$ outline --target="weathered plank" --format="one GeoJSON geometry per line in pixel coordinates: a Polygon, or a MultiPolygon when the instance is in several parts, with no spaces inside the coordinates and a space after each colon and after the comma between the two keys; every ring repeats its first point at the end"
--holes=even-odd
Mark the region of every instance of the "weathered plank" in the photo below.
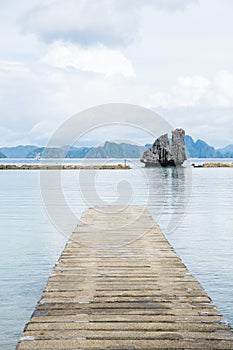
{"type": "Polygon", "coordinates": [[[17,350],[42,349],[52,350],[91,349],[203,349],[233,349],[233,332],[199,283],[189,272],[144,207],[130,207],[124,208],[108,207],[86,210],[79,225],[71,237],[53,270],[39,302],[18,343],[17,350]]]}

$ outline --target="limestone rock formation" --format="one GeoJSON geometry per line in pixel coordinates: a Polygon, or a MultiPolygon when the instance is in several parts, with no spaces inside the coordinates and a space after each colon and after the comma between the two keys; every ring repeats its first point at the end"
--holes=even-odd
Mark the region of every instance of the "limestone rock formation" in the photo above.
{"type": "Polygon", "coordinates": [[[150,167],[157,166],[181,166],[187,158],[186,154],[184,137],[186,132],[182,129],[175,129],[172,133],[172,145],[169,141],[168,134],[165,134],[156,139],[153,145],[148,149],[144,153],[141,159],[140,159],[147,167],[152,166],[150,167]]]}

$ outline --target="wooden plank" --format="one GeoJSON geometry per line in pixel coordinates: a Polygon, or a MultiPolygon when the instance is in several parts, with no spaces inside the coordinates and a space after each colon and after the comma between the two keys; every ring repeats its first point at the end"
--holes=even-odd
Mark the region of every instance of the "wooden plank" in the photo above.
{"type": "Polygon", "coordinates": [[[80,224],[71,236],[63,252],[54,268],[38,304],[18,343],[17,350],[42,349],[52,350],[91,349],[189,349],[233,349],[233,332],[223,317],[215,307],[205,291],[184,265],[144,207],[130,207],[124,208],[108,207],[86,210],[80,224]]]}

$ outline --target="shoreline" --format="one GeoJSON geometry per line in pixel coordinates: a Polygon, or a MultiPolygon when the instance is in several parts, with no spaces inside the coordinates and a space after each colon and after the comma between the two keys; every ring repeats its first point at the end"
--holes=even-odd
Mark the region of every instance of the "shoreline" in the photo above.
{"type": "Polygon", "coordinates": [[[0,170],[128,170],[132,168],[128,165],[116,164],[117,165],[112,164],[112,165],[64,165],[50,165],[48,164],[44,165],[38,164],[39,165],[32,164],[34,165],[24,164],[20,165],[12,164],[0,164],[0,170]]]}
{"type": "Polygon", "coordinates": [[[197,166],[194,162],[192,165],[192,167],[197,168],[233,168],[233,163],[231,162],[232,163],[222,162],[208,162],[201,164],[197,164],[197,166]]]}

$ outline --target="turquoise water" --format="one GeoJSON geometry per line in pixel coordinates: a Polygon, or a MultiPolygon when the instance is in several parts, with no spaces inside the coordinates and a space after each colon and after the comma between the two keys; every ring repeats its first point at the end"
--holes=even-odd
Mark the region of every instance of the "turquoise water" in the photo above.
{"type": "MultiPolygon", "coordinates": [[[[202,284],[229,322],[233,323],[233,217],[232,213],[233,193],[233,169],[206,169],[196,168],[191,171],[187,168],[177,170],[171,169],[145,169],[137,162],[132,162],[133,169],[129,171],[100,171],[96,173],[84,171],[80,188],[79,171],[62,171],[62,189],[68,205],[77,217],[77,221],[83,211],[92,199],[90,181],[93,181],[98,197],[93,199],[98,202],[100,197],[107,204],[114,204],[120,194],[121,201],[128,200],[128,192],[118,187],[119,181],[127,181],[132,188],[129,204],[134,205],[147,205],[153,216],[158,222],[172,244],[185,263],[202,284]]],[[[52,223],[46,213],[41,197],[39,171],[17,171],[0,171],[0,223],[1,245],[0,263],[1,268],[0,281],[1,288],[0,293],[1,313],[0,324],[0,339],[1,349],[6,350],[14,349],[18,339],[38,300],[52,268],[59,256],[65,244],[67,238],[58,231],[54,224],[57,224],[55,215],[52,223]]],[[[60,203],[54,202],[54,208],[58,207],[60,203]]]]}

